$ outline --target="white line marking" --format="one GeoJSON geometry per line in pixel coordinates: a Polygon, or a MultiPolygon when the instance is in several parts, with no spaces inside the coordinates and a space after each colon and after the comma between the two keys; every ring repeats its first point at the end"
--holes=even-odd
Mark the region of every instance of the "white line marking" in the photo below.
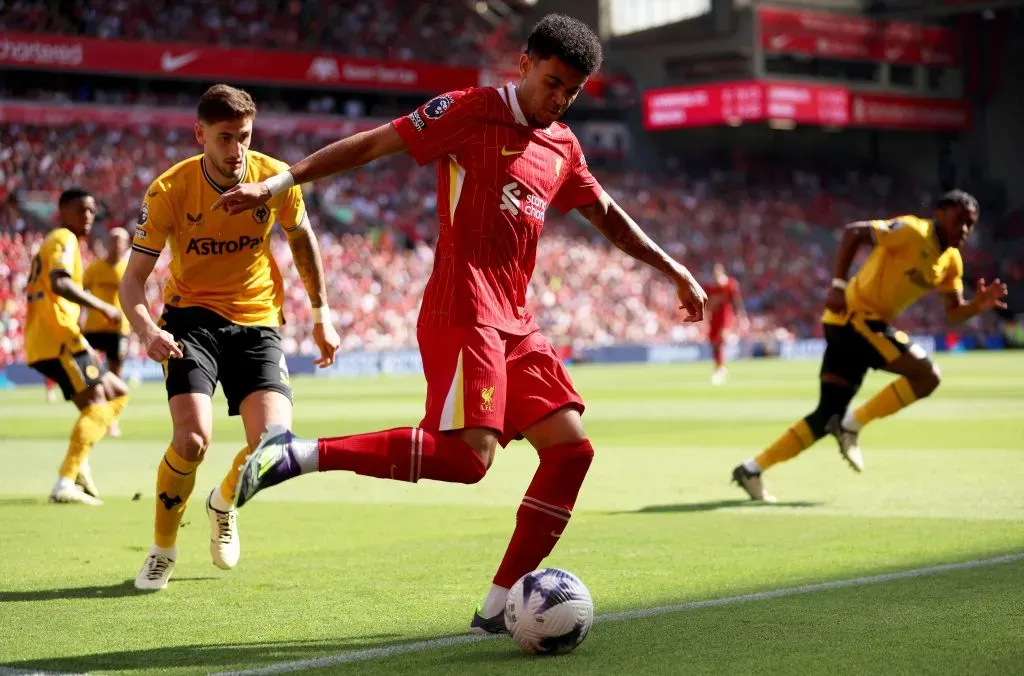
{"type": "Polygon", "coordinates": [[[86,676],[86,674],[65,672],[54,672],[38,670],[27,670],[17,669],[0,666],[0,676],[86,676]]]}
{"type": "MultiPolygon", "coordinates": [[[[600,623],[649,618],[669,614],[711,607],[720,607],[778,598],[838,589],[871,585],[944,573],[992,566],[1024,560],[1024,552],[990,558],[932,566],[870,576],[785,588],[708,600],[689,602],[653,608],[609,614],[596,617],[595,622],[600,623]]],[[[400,644],[302,660],[280,663],[259,668],[213,674],[213,676],[258,676],[291,672],[391,657],[398,655],[458,646],[499,637],[493,636],[458,635],[411,643],[400,644]]]]}

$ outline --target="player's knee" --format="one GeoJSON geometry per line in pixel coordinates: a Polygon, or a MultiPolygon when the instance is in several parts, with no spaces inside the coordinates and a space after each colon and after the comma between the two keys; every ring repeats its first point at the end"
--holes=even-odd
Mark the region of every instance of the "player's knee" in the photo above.
{"type": "Polygon", "coordinates": [[[172,443],[174,450],[178,455],[186,460],[194,462],[201,459],[211,440],[211,435],[209,431],[198,428],[187,428],[175,431],[172,443]]]}

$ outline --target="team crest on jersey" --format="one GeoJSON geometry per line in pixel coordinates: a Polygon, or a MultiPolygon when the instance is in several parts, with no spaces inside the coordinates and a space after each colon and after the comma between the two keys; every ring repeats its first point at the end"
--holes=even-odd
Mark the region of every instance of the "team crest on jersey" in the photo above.
{"type": "Polygon", "coordinates": [[[137,225],[144,225],[148,222],[149,214],[148,203],[144,202],[140,211],[137,221],[137,225]]]}
{"type": "Polygon", "coordinates": [[[414,111],[408,115],[408,118],[413,125],[416,131],[422,132],[425,128],[426,124],[419,112],[420,111],[414,111]]]}
{"type": "Polygon", "coordinates": [[[261,205],[252,210],[252,215],[255,222],[262,225],[268,223],[270,216],[270,209],[265,205],[261,205]]]}
{"type": "Polygon", "coordinates": [[[434,98],[425,105],[423,109],[424,113],[428,119],[438,119],[450,108],[453,103],[453,99],[447,95],[443,95],[434,98]]]}
{"type": "Polygon", "coordinates": [[[192,226],[197,226],[201,225],[203,218],[203,214],[201,211],[199,214],[195,215],[186,212],[187,219],[192,226]]]}
{"type": "Polygon", "coordinates": [[[493,411],[494,409],[493,399],[495,390],[495,386],[492,385],[481,389],[481,411],[493,411]]]}

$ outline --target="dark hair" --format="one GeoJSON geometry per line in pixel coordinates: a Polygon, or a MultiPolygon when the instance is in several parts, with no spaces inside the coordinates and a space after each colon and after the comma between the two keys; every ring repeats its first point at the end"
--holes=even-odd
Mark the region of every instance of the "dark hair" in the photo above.
{"type": "Polygon", "coordinates": [[[58,206],[61,208],[67,204],[77,199],[93,196],[87,189],[79,187],[72,187],[63,191],[59,197],[58,206]]]}
{"type": "Polygon", "coordinates": [[[962,190],[956,189],[945,193],[937,202],[936,207],[941,208],[949,206],[959,206],[969,211],[979,212],[979,204],[977,199],[972,195],[962,190]]]}
{"type": "Polygon", "coordinates": [[[237,120],[241,118],[256,117],[256,105],[248,92],[223,84],[218,84],[209,88],[200,98],[197,108],[197,116],[200,121],[209,124],[237,120]]]}
{"type": "Polygon", "coordinates": [[[602,61],[602,48],[599,38],[586,24],[574,18],[560,14],[547,14],[535,25],[527,41],[526,52],[529,56],[545,60],[552,57],[557,57],[571,67],[589,76],[599,71],[602,61]]]}

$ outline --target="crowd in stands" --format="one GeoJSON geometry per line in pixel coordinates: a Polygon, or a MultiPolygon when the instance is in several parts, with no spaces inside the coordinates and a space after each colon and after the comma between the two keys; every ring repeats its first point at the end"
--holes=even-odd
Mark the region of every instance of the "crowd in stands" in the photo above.
{"type": "MultiPolygon", "coordinates": [[[[605,188],[658,241],[705,280],[713,263],[721,260],[740,281],[755,337],[775,340],[819,335],[819,314],[831,274],[832,254],[840,226],[851,221],[911,212],[927,213],[922,196],[888,176],[851,172],[833,174],[750,160],[727,164],[677,164],[652,174],[595,171],[605,188]]],[[[408,157],[384,159],[372,166],[306,187],[307,207],[318,233],[329,279],[329,295],[346,350],[413,347],[419,299],[432,264],[435,221],[434,170],[416,168],[408,157]]],[[[24,307],[21,297],[30,257],[56,219],[52,211],[58,191],[72,184],[92,189],[102,203],[96,233],[115,225],[133,227],[144,190],[162,170],[199,151],[190,133],[156,128],[112,129],[0,125],[0,366],[21,356],[24,307]]],[[[672,287],[644,266],[624,257],[577,215],[552,212],[548,214],[528,303],[543,329],[557,345],[574,349],[616,342],[678,343],[701,340],[706,327],[683,324],[672,287]]],[[[290,352],[311,353],[308,304],[283,237],[273,241],[273,253],[287,280],[285,346],[290,352]]],[[[292,163],[325,141],[310,136],[257,134],[253,147],[292,163]]],[[[969,246],[965,252],[969,276],[1024,277],[1022,267],[994,259],[986,246],[969,246]]],[[[899,323],[907,331],[940,331],[945,325],[937,298],[910,308],[899,323]]],[[[160,263],[149,290],[153,313],[158,313],[166,265],[160,263]]]]}
{"type": "MultiPolygon", "coordinates": [[[[519,14],[514,12],[505,18],[489,13],[485,19],[470,2],[431,2],[423,0],[380,0],[370,3],[357,0],[0,0],[0,32],[60,33],[116,39],[240,46],[263,49],[320,50],[366,58],[407,61],[411,60],[473,66],[490,65],[487,55],[515,53],[518,46],[508,37],[519,14]]],[[[517,9],[517,0],[508,0],[503,6],[517,9]]]]}

